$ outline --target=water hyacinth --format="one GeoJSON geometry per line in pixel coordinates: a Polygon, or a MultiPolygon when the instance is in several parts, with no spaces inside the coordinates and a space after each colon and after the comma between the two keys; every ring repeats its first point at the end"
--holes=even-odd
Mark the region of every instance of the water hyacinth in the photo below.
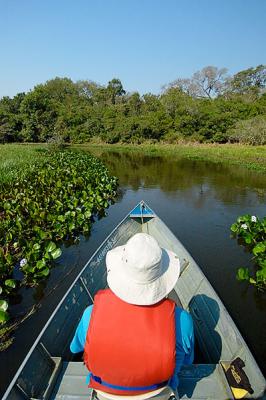
{"type": "Polygon", "coordinates": [[[255,263],[253,272],[249,268],[243,267],[239,268],[237,272],[237,279],[241,281],[246,281],[255,286],[260,290],[265,291],[266,289],[266,217],[260,219],[256,216],[245,215],[238,218],[236,223],[234,223],[231,227],[234,237],[238,239],[239,243],[245,247],[252,254],[254,263],[255,263]]]}
{"type": "MultiPolygon", "coordinates": [[[[6,184],[1,188],[0,203],[0,281],[11,280],[14,268],[17,264],[25,277],[20,285],[34,285],[48,276],[54,261],[61,256],[60,243],[66,239],[76,240],[80,234],[89,234],[92,222],[92,216],[103,211],[116,196],[117,179],[109,175],[108,171],[101,161],[87,153],[66,151],[48,154],[46,161],[25,178],[25,174],[13,184],[6,184]]],[[[7,290],[3,285],[1,297],[7,300],[11,287],[7,290]]]]}

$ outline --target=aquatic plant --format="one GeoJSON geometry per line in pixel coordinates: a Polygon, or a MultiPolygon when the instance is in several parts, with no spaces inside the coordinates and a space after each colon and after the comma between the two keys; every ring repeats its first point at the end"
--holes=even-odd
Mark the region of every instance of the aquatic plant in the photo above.
{"type": "Polygon", "coordinates": [[[0,322],[5,322],[8,318],[8,299],[17,288],[26,285],[34,286],[41,280],[48,276],[53,263],[61,254],[60,244],[66,240],[78,241],[80,234],[89,235],[94,215],[103,211],[116,196],[117,179],[109,175],[108,171],[101,161],[87,153],[68,151],[61,152],[49,153],[42,164],[25,178],[25,171],[15,183],[3,184],[0,197],[0,322]],[[23,277],[18,281],[14,279],[14,270],[19,270],[23,277]]]}
{"type": "Polygon", "coordinates": [[[242,267],[237,270],[237,279],[241,281],[246,281],[255,286],[261,290],[266,290],[266,217],[260,219],[256,216],[246,215],[239,217],[236,222],[231,227],[234,237],[238,239],[239,243],[245,247],[249,252],[253,254],[253,260],[255,264],[255,270],[253,273],[248,267],[242,267]]]}

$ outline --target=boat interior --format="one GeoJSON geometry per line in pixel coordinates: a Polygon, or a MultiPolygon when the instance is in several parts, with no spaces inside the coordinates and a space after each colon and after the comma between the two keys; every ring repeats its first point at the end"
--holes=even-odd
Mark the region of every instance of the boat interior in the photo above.
{"type": "Polygon", "coordinates": [[[62,300],[39,336],[27,358],[12,383],[12,387],[5,398],[17,400],[24,399],[58,399],[65,400],[90,398],[90,391],[86,384],[86,377],[88,373],[82,361],[82,355],[74,356],[70,353],[69,346],[79,321],[85,308],[92,303],[94,296],[99,289],[105,288],[107,284],[106,279],[105,258],[107,251],[116,246],[124,244],[133,235],[138,232],[146,232],[154,236],[162,247],[172,250],[178,255],[181,261],[181,273],[174,291],[175,300],[191,313],[193,319],[196,339],[195,360],[194,364],[189,366],[183,366],[180,375],[179,395],[181,399],[234,399],[233,394],[227,382],[222,364],[226,366],[237,357],[241,357],[246,365],[245,371],[255,392],[252,396],[248,394],[246,398],[262,398],[265,387],[265,381],[242,337],[220,300],[206,278],[193,259],[176,237],[172,234],[163,222],[151,212],[145,215],[136,213],[125,218],[117,228],[111,233],[88,262],[62,300]]]}

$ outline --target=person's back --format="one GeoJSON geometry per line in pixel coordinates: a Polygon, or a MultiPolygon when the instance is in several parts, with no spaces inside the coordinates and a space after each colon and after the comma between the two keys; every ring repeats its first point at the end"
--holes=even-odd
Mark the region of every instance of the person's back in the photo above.
{"type": "Polygon", "coordinates": [[[179,261],[174,253],[160,248],[154,238],[146,234],[137,234],[130,239],[125,246],[120,246],[108,252],[106,259],[107,273],[107,278],[110,289],[99,291],[95,297],[94,305],[85,310],[71,345],[71,351],[75,353],[84,350],[84,361],[89,371],[89,386],[97,391],[97,396],[102,399],[126,396],[143,398],[163,396],[167,399],[172,393],[169,387],[176,391],[178,383],[178,373],[182,364],[190,364],[193,360],[193,348],[194,342],[192,321],[189,314],[175,305],[173,301],[165,298],[174,287],[179,275],[179,261]]]}

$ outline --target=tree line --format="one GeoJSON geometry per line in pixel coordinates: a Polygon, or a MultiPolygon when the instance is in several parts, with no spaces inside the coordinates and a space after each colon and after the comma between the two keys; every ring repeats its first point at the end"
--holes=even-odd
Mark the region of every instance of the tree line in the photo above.
{"type": "Polygon", "coordinates": [[[0,99],[0,142],[41,142],[54,141],[70,143],[81,143],[93,140],[99,140],[109,143],[123,142],[128,143],[141,143],[147,140],[152,142],[161,141],[171,143],[187,141],[227,143],[232,142],[251,144],[266,144],[266,65],[260,65],[239,72],[230,77],[226,69],[209,66],[195,73],[189,78],[180,78],[164,86],[159,95],[149,93],[141,95],[137,92],[126,92],[120,80],[114,77],[106,86],[87,80],[74,82],[67,78],[55,78],[37,86],[27,93],[19,93],[12,98],[5,96],[0,99]]]}

